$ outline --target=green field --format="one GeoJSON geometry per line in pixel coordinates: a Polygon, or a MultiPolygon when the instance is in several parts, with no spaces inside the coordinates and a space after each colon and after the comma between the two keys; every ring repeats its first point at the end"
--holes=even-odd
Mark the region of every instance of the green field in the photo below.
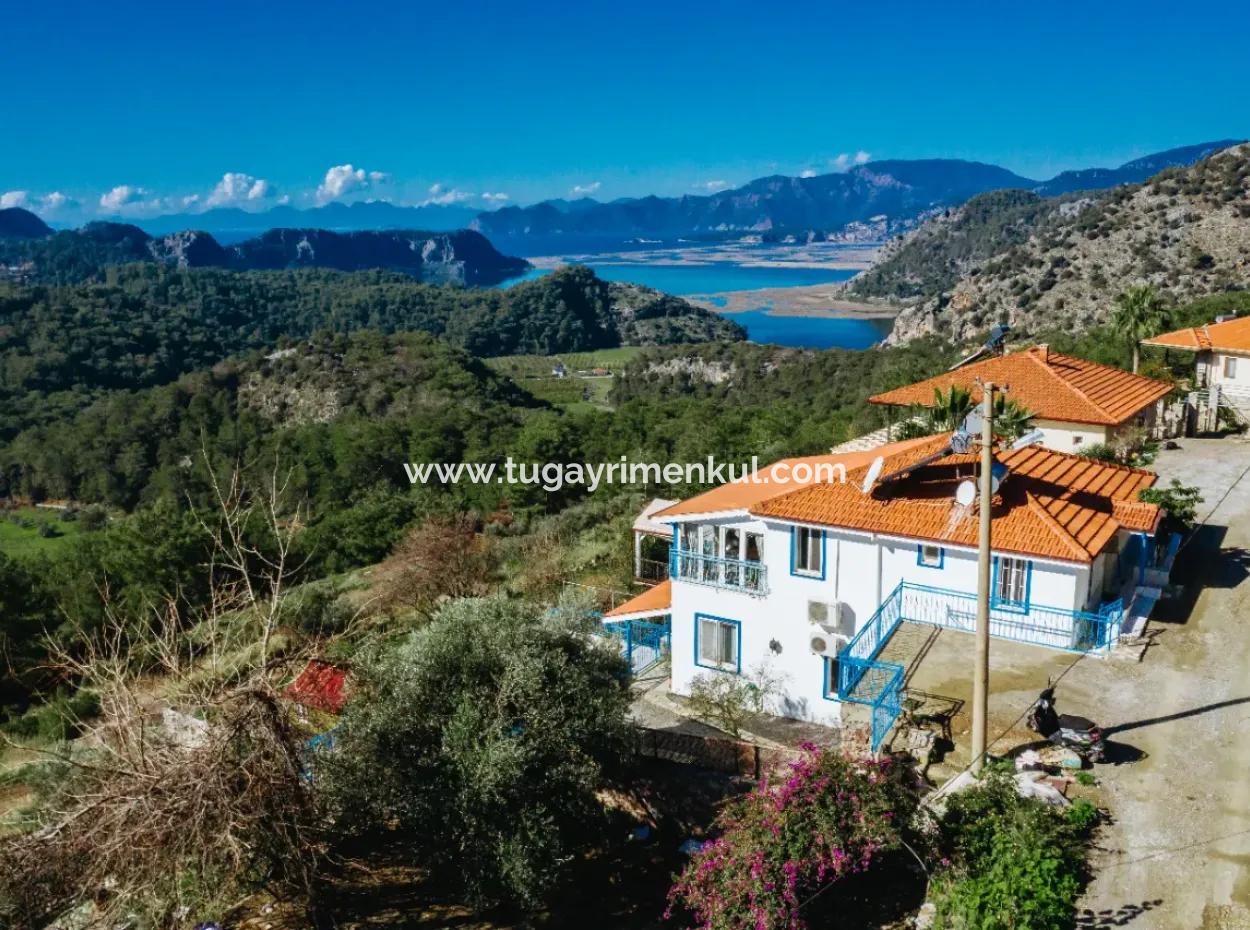
{"type": "Polygon", "coordinates": [[[24,507],[16,509],[0,511],[0,553],[10,556],[24,556],[55,552],[67,544],[82,532],[78,520],[61,520],[61,511],[48,508],[24,507]],[[40,526],[49,526],[53,535],[47,536],[41,534],[40,526]]]}
{"type": "Polygon", "coordinates": [[[637,346],[549,356],[529,355],[503,356],[484,360],[492,369],[514,380],[535,396],[550,403],[571,408],[584,404],[602,408],[609,406],[608,398],[615,376],[643,350],[637,346]],[[567,377],[559,378],[552,375],[552,369],[558,364],[563,364],[568,372],[567,377]],[[592,369],[605,369],[609,374],[591,375],[592,369]]]}

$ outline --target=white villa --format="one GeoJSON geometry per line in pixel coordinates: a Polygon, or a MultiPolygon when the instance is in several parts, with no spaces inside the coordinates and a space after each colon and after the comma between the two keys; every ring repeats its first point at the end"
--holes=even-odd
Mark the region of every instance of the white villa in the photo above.
{"type": "Polygon", "coordinates": [[[1032,413],[1032,426],[1042,430],[1044,446],[1061,451],[1078,451],[1083,447],[1110,442],[1131,430],[1142,430],[1154,436],[1163,422],[1163,401],[1172,390],[1171,384],[1051,351],[1048,346],[1040,345],[971,363],[932,378],[871,397],[871,403],[902,407],[933,406],[935,389],[947,392],[953,385],[971,392],[975,401],[981,400],[980,383],[987,382],[1009,387],[1007,397],[1032,413]]]}
{"type": "Polygon", "coordinates": [[[1250,317],[1220,317],[1213,323],[1166,333],[1143,341],[1142,345],[1193,353],[1195,360],[1195,387],[1206,396],[1206,402],[1211,408],[1232,407],[1243,420],[1250,420],[1250,317]]]}
{"type": "MultiPolygon", "coordinates": [[[[836,725],[843,700],[866,704],[889,712],[901,687],[901,669],[876,660],[881,648],[903,619],[965,630],[975,627],[977,509],[956,502],[956,488],[976,477],[976,454],[950,454],[947,435],[898,442],[868,451],[786,460],[788,464],[842,464],[848,480],[822,483],[736,481],[647,514],[648,521],[671,525],[670,578],[605,615],[607,623],[667,618],[671,621],[671,691],[685,695],[700,675],[748,675],[763,662],[783,684],[771,713],[836,725]]],[[[1150,562],[1160,508],[1137,500],[1138,492],[1156,482],[1152,473],[1035,446],[995,454],[1005,473],[994,496],[992,634],[1057,649],[1085,652],[1109,650],[1119,636],[1124,608],[1150,562]]]]}

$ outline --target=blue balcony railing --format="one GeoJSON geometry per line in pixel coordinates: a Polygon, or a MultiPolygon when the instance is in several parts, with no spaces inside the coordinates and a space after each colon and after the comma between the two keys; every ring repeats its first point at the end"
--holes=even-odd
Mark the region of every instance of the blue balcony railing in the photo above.
{"type": "MultiPolygon", "coordinates": [[[[901,582],[838,655],[838,699],[871,708],[873,750],[877,750],[900,713],[902,684],[905,674],[903,667],[877,658],[890,637],[903,620],[972,632],[976,624],[976,598],[974,594],[901,582]]],[[[991,636],[1072,652],[1085,653],[1109,651],[1119,637],[1124,612],[1121,600],[1102,605],[1096,613],[1030,605],[1026,612],[991,607],[989,622],[991,636]]]]}
{"type": "Polygon", "coordinates": [[[768,593],[767,570],[763,564],[755,561],[720,558],[674,547],[670,553],[670,577],[678,580],[720,588],[735,590],[755,595],[764,595],[768,593]]]}

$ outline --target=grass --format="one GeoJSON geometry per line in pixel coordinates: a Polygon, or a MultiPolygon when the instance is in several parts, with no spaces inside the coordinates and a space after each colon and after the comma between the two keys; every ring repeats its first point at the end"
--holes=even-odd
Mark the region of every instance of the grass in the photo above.
{"type": "Polygon", "coordinates": [[[61,521],[61,511],[48,508],[23,507],[17,509],[0,511],[0,553],[16,557],[55,553],[64,547],[82,532],[80,525],[77,520],[61,521]],[[50,526],[53,536],[43,536],[40,532],[40,526],[50,526]]]}
{"type": "Polygon", "coordinates": [[[643,350],[638,347],[621,347],[617,348],[549,356],[533,355],[504,356],[485,360],[487,364],[495,371],[517,381],[533,395],[550,403],[572,409],[587,407],[608,408],[608,396],[615,377],[643,350]],[[568,371],[566,378],[554,377],[551,372],[557,364],[563,364],[568,371]],[[593,369],[604,369],[611,374],[591,375],[593,369]]]}

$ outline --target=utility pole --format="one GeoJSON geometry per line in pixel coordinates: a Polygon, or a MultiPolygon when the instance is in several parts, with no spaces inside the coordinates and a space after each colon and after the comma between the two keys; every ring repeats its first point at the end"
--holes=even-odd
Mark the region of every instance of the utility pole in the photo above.
{"type": "Polygon", "coordinates": [[[989,616],[991,583],[991,555],[993,438],[994,384],[987,382],[982,385],[983,395],[982,430],[980,468],[980,524],[978,558],[978,584],[972,722],[972,770],[974,774],[980,772],[985,760],[987,736],[990,620],[989,616]]]}

